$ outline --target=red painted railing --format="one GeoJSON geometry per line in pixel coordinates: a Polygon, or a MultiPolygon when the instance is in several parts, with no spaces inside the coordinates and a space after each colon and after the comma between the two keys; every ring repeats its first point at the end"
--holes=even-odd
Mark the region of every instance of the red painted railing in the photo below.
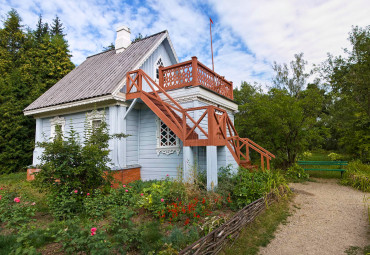
{"type": "Polygon", "coordinates": [[[201,85],[226,97],[233,99],[233,86],[232,82],[226,80],[224,77],[217,74],[200,62],[198,61],[196,57],[192,57],[192,60],[166,67],[159,67],[159,86],[166,90],[175,89],[190,86],[197,86],[201,85]]]}
{"type": "Polygon", "coordinates": [[[251,140],[247,138],[240,138],[230,118],[225,110],[211,105],[191,108],[184,108],[166,92],[170,87],[164,88],[152,80],[143,70],[139,70],[128,72],[126,78],[126,100],[137,98],[141,98],[146,105],[183,141],[183,146],[227,146],[234,158],[238,164],[245,167],[250,165],[249,151],[252,149],[259,153],[261,157],[261,168],[264,169],[264,160],[268,170],[270,167],[270,160],[275,157],[274,155],[251,140]],[[143,81],[150,88],[150,92],[143,90],[143,81]]]}

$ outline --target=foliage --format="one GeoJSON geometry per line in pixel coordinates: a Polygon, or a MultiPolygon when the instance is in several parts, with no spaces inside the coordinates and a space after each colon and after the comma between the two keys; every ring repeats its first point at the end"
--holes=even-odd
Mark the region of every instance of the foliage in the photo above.
{"type": "Polygon", "coordinates": [[[331,143],[335,145],[335,149],[341,150],[347,153],[354,154],[364,162],[370,162],[370,63],[370,25],[363,28],[354,27],[349,34],[349,40],[353,49],[345,49],[345,53],[347,57],[329,55],[327,60],[321,67],[321,73],[331,90],[331,95],[333,99],[333,103],[330,109],[330,117],[327,122],[332,136],[331,143]]]}
{"type": "Polygon", "coordinates": [[[294,164],[288,168],[285,174],[285,176],[288,180],[293,182],[304,181],[309,179],[309,174],[305,172],[305,170],[297,164],[294,164]]]}
{"type": "Polygon", "coordinates": [[[22,20],[16,10],[12,9],[8,14],[3,23],[3,28],[0,28],[0,169],[1,173],[8,173],[23,170],[27,166],[31,164],[32,154],[34,147],[35,122],[33,118],[23,116],[23,109],[31,103],[75,67],[70,59],[71,57],[68,46],[63,34],[55,34],[51,33],[47,24],[43,24],[40,16],[38,27],[35,31],[29,29],[25,32],[22,20]]]}
{"type": "Polygon", "coordinates": [[[45,229],[42,229],[31,226],[24,225],[19,231],[16,239],[16,243],[11,254],[38,254],[37,249],[47,244],[55,241],[59,228],[52,226],[45,229]]]}
{"type": "Polygon", "coordinates": [[[77,254],[81,252],[85,254],[112,254],[111,244],[105,231],[99,228],[95,232],[91,230],[94,227],[91,225],[85,226],[78,220],[72,220],[65,222],[65,228],[58,231],[56,240],[62,242],[64,251],[68,254],[77,254]]]}
{"type": "Polygon", "coordinates": [[[36,212],[35,206],[34,208],[35,203],[29,201],[24,197],[20,197],[17,193],[6,190],[8,189],[1,188],[0,193],[0,222],[6,222],[8,228],[19,229],[27,223],[31,221],[31,217],[35,215],[35,210],[36,212]]]}
{"type": "MultiPolygon", "coordinates": [[[[295,94],[291,95],[287,89],[283,88],[270,88],[266,95],[260,88],[244,83],[243,83],[240,89],[236,89],[234,93],[236,101],[240,104],[239,113],[236,114],[235,125],[241,137],[251,137],[257,143],[273,152],[276,156],[276,160],[272,161],[276,166],[286,168],[295,162],[298,155],[302,153],[309,147],[310,143],[319,141],[323,131],[317,125],[317,120],[322,111],[324,101],[323,92],[317,85],[311,84],[305,89],[299,89],[299,96],[295,94]]],[[[250,154],[252,159],[257,155],[250,154]]]]}
{"type": "Polygon", "coordinates": [[[231,194],[231,199],[232,201],[231,206],[238,208],[242,208],[257,199],[262,197],[270,192],[277,191],[281,185],[286,185],[286,182],[283,176],[278,172],[267,171],[265,172],[255,172],[251,173],[244,169],[240,168],[237,175],[233,176],[234,187],[231,194]]]}
{"type": "Polygon", "coordinates": [[[328,153],[328,157],[333,161],[335,161],[341,159],[341,155],[333,152],[329,154],[328,153]]]}
{"type": "MultiPolygon", "coordinates": [[[[180,250],[184,248],[189,244],[194,242],[198,240],[200,236],[198,231],[196,227],[191,227],[186,230],[182,230],[182,229],[175,226],[172,230],[170,234],[164,239],[165,243],[171,244],[171,247],[175,248],[176,250],[180,250]]],[[[166,254],[163,251],[162,252],[162,254],[166,254]]]]}
{"type": "MultiPolygon", "coordinates": [[[[87,126],[85,130],[85,138],[82,144],[78,135],[72,125],[65,138],[60,129],[56,130],[56,136],[49,141],[38,143],[38,146],[44,149],[41,159],[42,163],[41,170],[36,176],[35,184],[48,192],[48,200],[49,206],[55,217],[71,217],[76,214],[83,212],[84,206],[83,202],[89,193],[93,193],[94,189],[104,186],[110,185],[111,178],[108,176],[110,159],[109,160],[108,140],[114,137],[109,135],[106,122],[102,121],[100,126],[93,129],[87,126]]],[[[114,136],[125,137],[122,133],[114,136]]]]}
{"type": "Polygon", "coordinates": [[[370,165],[361,163],[360,161],[354,161],[349,163],[347,170],[344,174],[343,178],[341,181],[342,184],[352,186],[352,187],[366,192],[370,192],[370,165]]]}
{"type": "Polygon", "coordinates": [[[182,199],[186,200],[187,198],[185,192],[185,188],[183,184],[177,181],[173,180],[172,181],[167,177],[165,180],[153,182],[151,184],[149,187],[144,187],[140,193],[140,198],[138,202],[138,206],[147,209],[153,213],[153,215],[157,216],[158,212],[165,210],[167,203],[178,201],[182,199]]]}

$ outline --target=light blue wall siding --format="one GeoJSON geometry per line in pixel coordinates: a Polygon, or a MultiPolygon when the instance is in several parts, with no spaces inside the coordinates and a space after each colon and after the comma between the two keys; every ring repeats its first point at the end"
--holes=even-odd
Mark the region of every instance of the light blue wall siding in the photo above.
{"type": "MultiPolygon", "coordinates": [[[[161,58],[164,66],[168,66],[172,65],[176,63],[174,59],[170,57],[170,55],[167,51],[165,44],[167,42],[163,42],[153,53],[144,63],[140,68],[154,80],[155,80],[155,65],[159,58],[160,56],[161,58]]],[[[146,91],[152,91],[148,85],[144,80],[143,82],[143,90],[146,91]]]]}
{"type": "MultiPolygon", "coordinates": [[[[84,127],[86,119],[86,111],[83,112],[63,115],[59,115],[59,117],[64,117],[65,121],[65,126],[64,133],[65,137],[71,129],[71,125],[78,134],[79,134],[81,143],[84,141],[84,127]]],[[[54,117],[42,118],[40,119],[41,137],[35,141],[37,142],[46,141],[50,139],[51,131],[51,120],[56,116],[52,116],[54,117]]],[[[39,148],[35,148],[34,155],[33,165],[36,165],[40,163],[40,161],[38,158],[42,152],[39,148]]],[[[105,114],[106,122],[109,123],[109,110],[99,109],[97,110],[104,110],[105,114]]],[[[37,129],[36,132],[40,132],[37,129]]]]}
{"type": "Polygon", "coordinates": [[[143,180],[156,179],[165,178],[167,174],[171,177],[176,178],[178,174],[178,168],[182,166],[182,148],[178,156],[176,152],[169,155],[162,154],[161,152],[158,156],[156,149],[157,144],[156,131],[157,129],[156,118],[155,114],[148,108],[144,107],[141,109],[140,120],[140,127],[139,134],[140,138],[139,147],[140,154],[139,159],[139,164],[142,166],[141,171],[141,176],[143,180]]]}
{"type": "Polygon", "coordinates": [[[126,156],[127,160],[127,165],[131,165],[138,164],[138,160],[139,160],[138,156],[139,134],[140,127],[139,124],[140,111],[136,109],[132,109],[128,114],[126,118],[126,133],[131,136],[126,138],[127,142],[126,156]]]}

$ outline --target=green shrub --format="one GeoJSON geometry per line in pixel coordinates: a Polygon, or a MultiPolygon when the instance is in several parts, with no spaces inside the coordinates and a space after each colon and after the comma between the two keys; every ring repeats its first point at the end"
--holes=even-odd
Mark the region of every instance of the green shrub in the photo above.
{"type": "Polygon", "coordinates": [[[97,128],[91,129],[87,124],[85,130],[85,138],[82,144],[80,138],[72,126],[66,137],[64,137],[59,127],[57,129],[55,138],[37,145],[45,150],[41,157],[42,165],[40,166],[41,170],[36,176],[36,184],[42,189],[47,191],[48,202],[51,213],[57,217],[68,218],[83,211],[83,203],[87,193],[91,192],[98,187],[110,185],[111,177],[106,174],[110,170],[109,165],[110,164],[108,144],[109,139],[127,137],[123,134],[109,135],[106,122],[102,121],[101,125],[97,128]],[[77,194],[73,193],[77,190],[77,194]]]}
{"type": "Polygon", "coordinates": [[[352,187],[366,192],[370,192],[370,165],[361,163],[362,162],[358,160],[349,163],[347,169],[348,170],[344,173],[343,178],[341,181],[342,184],[352,186],[352,187]]]}
{"type": "Polygon", "coordinates": [[[33,216],[35,215],[36,208],[34,202],[27,201],[27,197],[21,197],[15,192],[9,192],[3,189],[0,193],[0,222],[5,222],[8,228],[19,229],[24,225],[31,221],[33,216]]]}
{"type": "Polygon", "coordinates": [[[64,252],[67,254],[77,254],[81,253],[86,254],[95,254],[97,255],[112,254],[112,245],[104,229],[98,228],[94,233],[91,229],[95,226],[83,226],[79,220],[76,219],[65,222],[64,227],[58,232],[56,241],[62,242],[64,252]]]}
{"type": "Polygon", "coordinates": [[[16,240],[15,248],[11,254],[39,254],[36,249],[43,246],[48,243],[54,242],[56,239],[56,235],[60,229],[55,227],[43,229],[35,228],[34,226],[30,227],[25,225],[18,233],[16,240]]]}
{"type": "Polygon", "coordinates": [[[239,209],[271,192],[279,192],[281,185],[287,187],[286,181],[282,175],[278,172],[269,171],[261,172],[252,172],[252,173],[245,169],[240,168],[237,175],[233,176],[234,182],[234,186],[232,190],[231,197],[231,201],[230,206],[235,209],[239,209]]]}
{"type": "Polygon", "coordinates": [[[140,226],[140,228],[138,234],[137,245],[136,245],[143,255],[144,254],[156,254],[163,246],[163,234],[161,231],[160,227],[160,223],[156,221],[146,223],[140,226]]]}
{"type": "Polygon", "coordinates": [[[90,218],[98,219],[103,217],[109,208],[109,203],[108,205],[109,199],[106,197],[109,195],[103,195],[102,191],[98,189],[96,189],[91,193],[87,193],[83,203],[85,215],[90,218]]]}
{"type": "Polygon", "coordinates": [[[288,168],[285,174],[285,176],[288,180],[293,182],[304,181],[309,179],[309,174],[301,167],[297,164],[294,164],[288,168]]]}
{"type": "Polygon", "coordinates": [[[194,226],[184,230],[175,226],[167,237],[164,238],[164,242],[170,244],[171,244],[171,246],[177,250],[180,250],[184,248],[189,244],[194,242],[200,238],[199,233],[196,227],[194,226]]]}

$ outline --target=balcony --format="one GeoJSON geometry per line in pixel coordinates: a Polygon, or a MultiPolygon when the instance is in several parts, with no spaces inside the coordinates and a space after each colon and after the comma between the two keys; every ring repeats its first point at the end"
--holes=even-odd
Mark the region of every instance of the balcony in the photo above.
{"type": "Polygon", "coordinates": [[[214,72],[203,64],[198,61],[196,57],[192,57],[192,60],[166,67],[159,67],[159,86],[165,90],[169,90],[191,86],[203,86],[221,95],[233,100],[233,86],[232,82],[228,81],[222,76],[214,72]]]}

